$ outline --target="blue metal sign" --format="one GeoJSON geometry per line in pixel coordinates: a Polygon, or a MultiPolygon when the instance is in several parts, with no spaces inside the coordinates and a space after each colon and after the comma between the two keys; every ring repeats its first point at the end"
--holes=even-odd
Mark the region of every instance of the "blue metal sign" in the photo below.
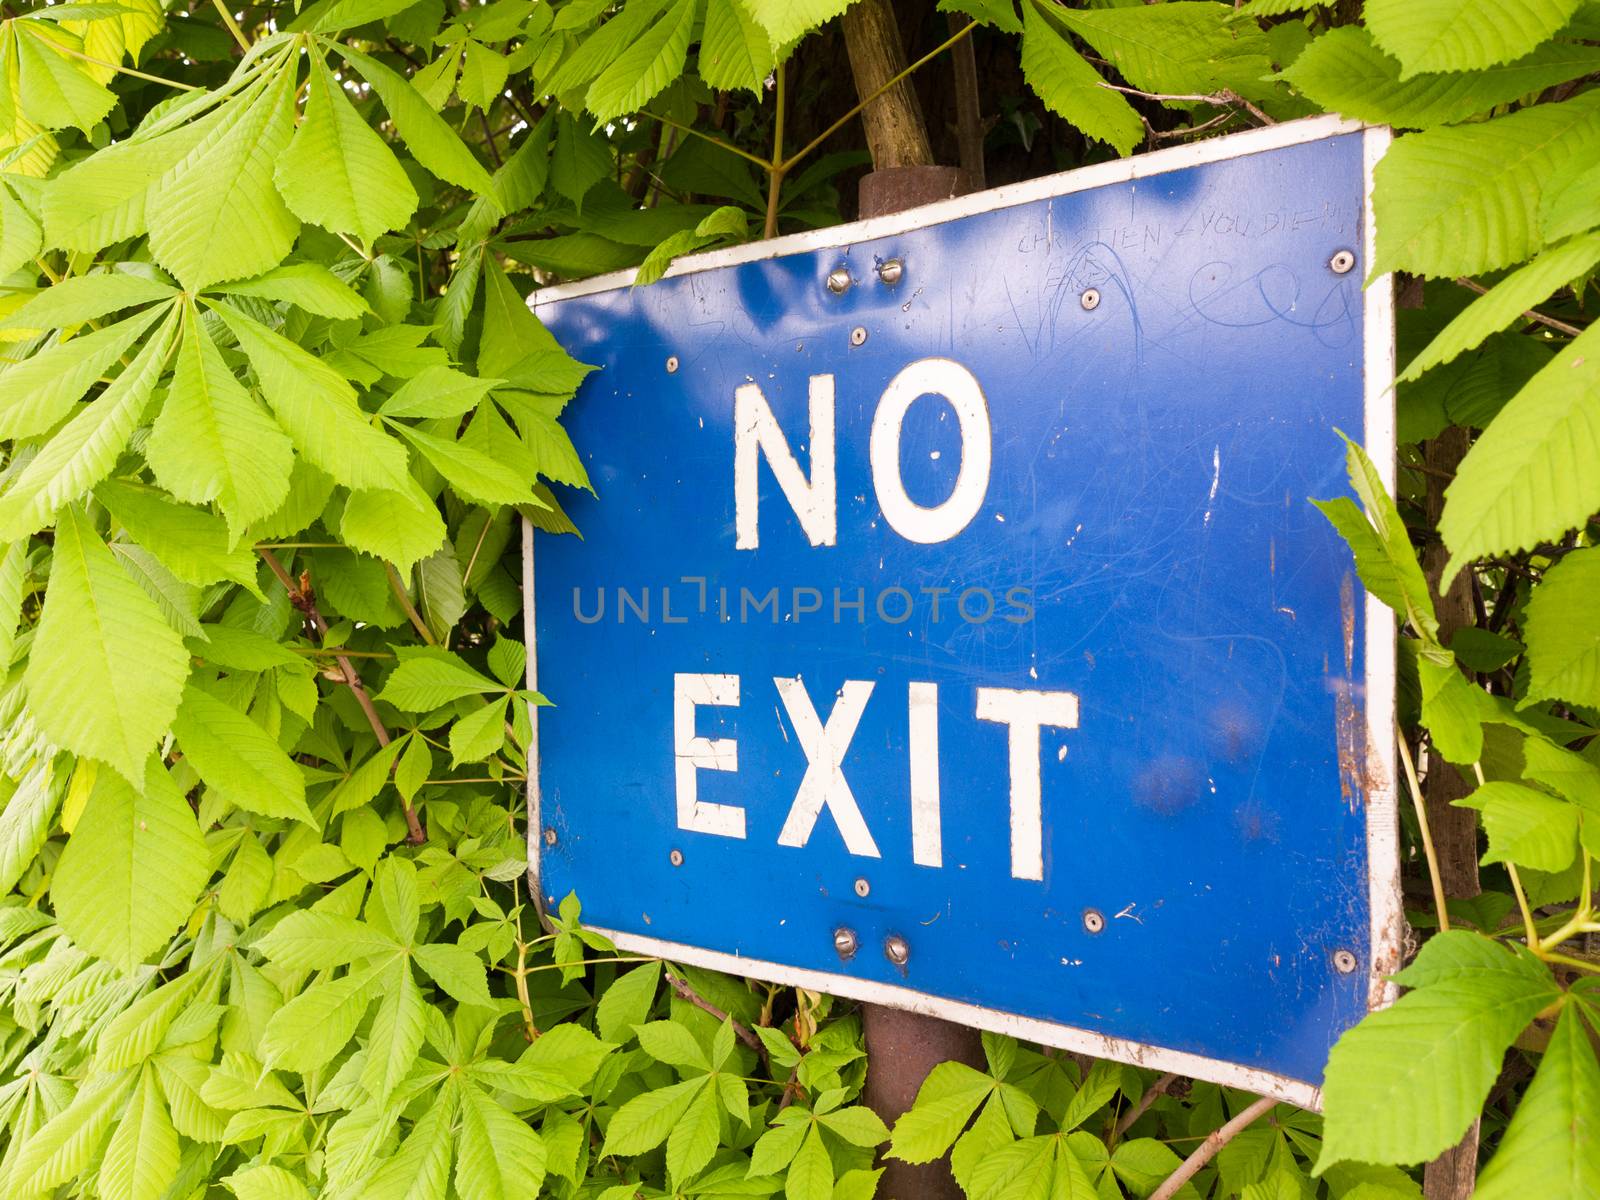
{"type": "Polygon", "coordinates": [[[662,283],[632,290],[623,277],[539,292],[536,310],[570,353],[597,366],[567,413],[596,492],[562,496],[582,538],[539,535],[531,566],[537,684],[556,705],[540,712],[533,853],[546,899],[577,891],[587,920],[644,952],[942,1015],[1031,1039],[1226,1082],[1313,1106],[1331,1043],[1385,995],[1383,976],[1397,966],[1399,917],[1391,765],[1392,621],[1363,597],[1346,548],[1308,499],[1345,491],[1339,428],[1390,462],[1392,356],[1386,283],[1363,291],[1371,240],[1367,185],[1385,134],[1319,119],[1144,156],[867,222],[681,261],[662,283]]]}

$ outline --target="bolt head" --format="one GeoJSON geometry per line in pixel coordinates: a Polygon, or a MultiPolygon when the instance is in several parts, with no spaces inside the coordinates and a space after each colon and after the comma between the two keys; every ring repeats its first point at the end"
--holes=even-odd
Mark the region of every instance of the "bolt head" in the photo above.
{"type": "Polygon", "coordinates": [[[836,294],[842,294],[850,288],[852,282],[850,274],[847,268],[841,266],[831,271],[827,277],[827,285],[830,291],[836,294]]]}
{"type": "Polygon", "coordinates": [[[891,259],[878,264],[877,272],[880,279],[884,284],[892,286],[898,283],[903,276],[904,270],[903,262],[898,259],[891,259]]]}
{"type": "Polygon", "coordinates": [[[892,934],[885,938],[884,947],[884,952],[887,959],[896,966],[903,966],[909,961],[909,946],[904,938],[896,934],[892,934]]]}
{"type": "Polygon", "coordinates": [[[866,342],[868,335],[864,327],[858,326],[852,329],[850,336],[850,344],[855,347],[859,347],[866,342]]]}
{"type": "Polygon", "coordinates": [[[677,867],[682,865],[684,861],[684,856],[681,850],[677,849],[672,849],[669,854],[669,860],[672,866],[677,867]]]}
{"type": "Polygon", "coordinates": [[[854,931],[846,927],[840,927],[834,933],[834,947],[841,960],[848,960],[853,957],[858,948],[858,937],[854,931]]]}
{"type": "Polygon", "coordinates": [[[556,830],[552,827],[546,827],[543,832],[543,839],[546,845],[552,847],[556,845],[558,840],[558,835],[556,830]]]}
{"type": "Polygon", "coordinates": [[[1354,972],[1359,965],[1356,956],[1350,951],[1346,949],[1340,949],[1333,952],[1333,965],[1340,974],[1349,974],[1354,972]]]}
{"type": "Polygon", "coordinates": [[[1347,249],[1341,249],[1334,254],[1328,263],[1329,267],[1334,273],[1343,274],[1350,272],[1354,268],[1356,261],[1355,253],[1347,249]]]}
{"type": "Polygon", "coordinates": [[[665,365],[667,373],[676,373],[680,365],[680,359],[675,355],[667,357],[665,365]]]}
{"type": "Polygon", "coordinates": [[[870,885],[867,879],[863,878],[857,878],[854,883],[854,890],[856,895],[863,898],[869,895],[870,891],[870,885]]]}
{"type": "Polygon", "coordinates": [[[1083,915],[1083,925],[1086,931],[1092,935],[1101,933],[1105,927],[1105,919],[1102,913],[1095,909],[1085,909],[1083,915]]]}
{"type": "Polygon", "coordinates": [[[1102,298],[1097,288],[1088,288],[1081,293],[1080,304],[1084,310],[1091,311],[1097,308],[1102,298]]]}

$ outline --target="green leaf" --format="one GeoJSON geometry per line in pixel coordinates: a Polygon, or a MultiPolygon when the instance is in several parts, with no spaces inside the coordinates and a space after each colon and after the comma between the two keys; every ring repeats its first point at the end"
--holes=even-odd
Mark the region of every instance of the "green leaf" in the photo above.
{"type": "Polygon", "coordinates": [[[238,383],[192,305],[186,310],[173,381],[144,451],[158,481],[178,499],[199,505],[216,501],[236,538],[247,525],[275,512],[287,498],[294,453],[289,438],[255,398],[238,383]]]}
{"type": "Polygon", "coordinates": [[[48,524],[61,506],[80,497],[109,474],[146,409],[170,348],[172,324],[170,318],[96,400],[80,409],[30,461],[0,499],[0,541],[14,541],[48,524]]]}
{"type": "Polygon", "coordinates": [[[59,921],[79,947],[128,971],[168,941],[192,911],[197,895],[211,874],[208,852],[195,817],[165,770],[152,755],[139,793],[117,774],[100,770],[87,804],[56,869],[51,894],[59,921]]]}
{"type": "Polygon", "coordinates": [[[25,303],[0,320],[0,328],[34,330],[74,327],[124,309],[173,298],[175,291],[170,285],[140,276],[115,272],[101,272],[67,279],[37,293],[25,303]]]}
{"type": "Polygon", "coordinates": [[[1593,547],[1568,554],[1547,573],[1528,601],[1524,627],[1530,680],[1524,702],[1546,699],[1562,699],[1574,704],[1590,706],[1600,705],[1600,555],[1600,548],[1593,547]]]}
{"type": "Polygon", "coordinates": [[[1063,10],[1036,0],[1024,0],[1023,11],[1024,31],[1020,64],[1026,81],[1045,106],[1093,138],[1106,142],[1123,155],[1130,153],[1144,137],[1144,125],[1139,115],[1121,95],[1105,87],[1103,78],[1083,58],[1054,22],[1063,10]]]}
{"type": "Polygon", "coordinates": [[[1063,1130],[1069,1130],[1084,1122],[1097,1111],[1111,1100],[1116,1093],[1120,1082],[1120,1068],[1107,1060],[1097,1060],[1068,1105],[1062,1117],[1061,1126],[1063,1130]]]}
{"type": "Polygon", "coordinates": [[[385,1102],[413,1068],[424,1039],[425,1007],[422,995],[408,963],[400,959],[385,976],[367,1044],[367,1059],[362,1075],[362,1086],[373,1099],[385,1102]]]}
{"type": "Polygon", "coordinates": [[[371,958],[394,958],[402,949],[393,938],[354,918],[324,911],[305,909],[290,913],[257,942],[257,946],[274,964],[292,970],[325,970],[371,958]]]}
{"type": "Polygon", "coordinates": [[[315,983],[270,1016],[261,1043],[261,1053],[268,1064],[303,1073],[313,1071],[328,1063],[349,1041],[370,1004],[375,987],[389,967],[386,962],[358,974],[352,973],[334,980],[315,983]]]}
{"type": "Polygon", "coordinates": [[[320,56],[311,69],[304,115],[287,149],[277,162],[273,178],[286,204],[300,218],[334,232],[351,234],[369,246],[381,233],[404,227],[417,207],[417,196],[398,160],[380,136],[360,117],[320,56]]]}
{"type": "Polygon", "coordinates": [[[38,763],[28,770],[15,785],[0,814],[0,884],[8,893],[32,864],[48,837],[63,795],[64,777],[58,775],[50,763],[38,763]]]}
{"type": "Polygon", "coordinates": [[[1524,776],[1553,789],[1592,813],[1600,814],[1600,767],[1577,754],[1560,748],[1543,738],[1530,737],[1523,743],[1524,776]]]}
{"type": "Polygon", "coordinates": [[[1332,29],[1314,39],[1281,76],[1321,107],[1360,120],[1422,129],[1457,122],[1600,68],[1600,48],[1570,43],[1550,43],[1516,60],[1466,73],[1435,73],[1415,75],[1403,80],[1399,61],[1379,49],[1366,29],[1352,25],[1332,29]]]}
{"type": "Polygon", "coordinates": [[[1313,501],[1351,546],[1360,577],[1366,589],[1408,620],[1429,643],[1437,643],[1439,628],[1431,594],[1410,541],[1410,536],[1394,502],[1362,446],[1345,437],[1347,474],[1366,511],[1364,515],[1346,496],[1329,501],[1313,501]]]}
{"type": "Polygon", "coordinates": [[[224,280],[254,276],[280,263],[292,248],[301,223],[285,205],[273,183],[273,171],[289,145],[294,129],[294,70],[280,66],[253,99],[240,98],[223,106],[223,117],[175,169],[160,178],[151,189],[147,206],[150,252],[191,291],[224,280]]]}
{"type": "Polygon", "coordinates": [[[125,1097],[134,1083],[135,1076],[130,1072],[91,1077],[63,1110],[50,1117],[23,1143],[12,1161],[6,1189],[19,1200],[51,1195],[60,1185],[91,1167],[125,1097]]]}
{"type": "Polygon", "coordinates": [[[463,498],[487,505],[542,504],[532,492],[533,479],[520,475],[511,467],[464,443],[434,436],[408,426],[394,425],[395,430],[408,440],[463,498]]]}
{"type": "Polygon", "coordinates": [[[448,740],[451,752],[452,768],[467,762],[487,759],[504,745],[507,701],[492,701],[465,717],[458,719],[451,727],[448,740]]]}
{"type": "Polygon", "coordinates": [[[1493,1157],[1479,1175],[1474,1200],[1523,1200],[1530,1197],[1570,1200],[1600,1195],[1600,1091],[1600,1067],[1576,1005],[1565,1006],[1533,1080],[1521,1100],[1493,1157]]]}
{"type": "Polygon", "coordinates": [[[635,40],[604,69],[588,88],[584,104],[600,122],[606,122],[641,108],[683,72],[687,51],[699,6],[696,0],[677,0],[643,35],[635,40]]]}
{"type": "Polygon", "coordinates": [[[1481,860],[1485,863],[1508,862],[1546,872],[1559,872],[1571,864],[1577,849],[1579,810],[1572,804],[1531,788],[1507,781],[1492,781],[1482,785],[1468,797],[1453,802],[1456,806],[1476,809],[1482,813],[1490,848],[1481,860]]]}
{"type": "Polygon", "coordinates": [[[310,313],[335,319],[346,319],[364,316],[371,311],[366,301],[324,266],[313,262],[296,262],[281,265],[251,279],[216,284],[211,291],[238,296],[249,296],[292,304],[310,313]]]}
{"type": "Polygon", "coordinates": [[[1365,23],[1380,46],[1404,64],[1403,79],[1422,72],[1477,70],[1513,60],[1531,51],[1566,25],[1580,6],[1582,0],[1369,0],[1364,9],[1365,23]]]}
{"type": "MultiPolygon", "coordinates": [[[[1583,523],[1600,502],[1600,327],[1591,327],[1565,347],[1507,403],[1469,450],[1448,490],[1438,529],[1451,553],[1442,585],[1446,587],[1464,565],[1484,555],[1527,548],[1583,523]]],[[[1570,569],[1573,578],[1590,573],[1583,565],[1570,569]]]]}
{"type": "Polygon", "coordinates": [[[1431,130],[1398,138],[1378,164],[1374,199],[1377,234],[1375,273],[1402,270],[1433,277],[1450,277],[1496,269],[1527,259],[1543,245],[1539,216],[1543,188],[1573,159],[1593,154],[1600,143],[1600,94],[1588,93],[1562,103],[1538,106],[1478,124],[1431,130]]]}
{"type": "Polygon", "coordinates": [[[1499,1071],[1505,1050],[1535,1016],[1562,994],[1546,968],[1530,955],[1509,950],[1477,934],[1452,930],[1428,940],[1413,965],[1396,978],[1414,988],[1390,1007],[1371,1014],[1342,1037],[1332,1050],[1324,1082],[1324,1142],[1317,1170],[1343,1160],[1382,1163],[1412,1163],[1428,1160],[1455,1143],[1480,1111],[1483,1100],[1499,1071]]]}
{"type": "Polygon", "coordinates": [[[887,1156],[914,1163],[930,1162],[942,1156],[961,1133],[974,1112],[996,1085],[991,1078],[959,1062],[944,1062],[935,1066],[921,1085],[912,1107],[896,1121],[887,1156]]]}
{"type": "Polygon", "coordinates": [[[345,503],[339,525],[340,535],[352,548],[391,562],[401,571],[408,571],[413,564],[434,554],[445,542],[447,530],[436,505],[413,479],[408,477],[402,490],[365,490],[351,492],[345,503]]]}
{"type": "Polygon", "coordinates": [[[633,1030],[642,1049],[654,1059],[675,1066],[710,1070],[711,1064],[704,1050],[687,1027],[670,1020],[664,1020],[634,1026],[633,1030]]]}
{"type": "Polygon", "coordinates": [[[452,1142],[452,1125],[456,1088],[446,1088],[440,1097],[415,1124],[396,1154],[364,1181],[360,1193],[363,1200],[446,1200],[452,1142]]]}
{"type": "Polygon", "coordinates": [[[303,1183],[287,1170],[273,1165],[261,1165],[237,1172],[222,1179],[239,1200],[309,1200],[309,1195],[303,1183]]]}
{"type": "Polygon", "coordinates": [[[779,1124],[767,1130],[759,1139],[753,1149],[749,1172],[751,1177],[776,1175],[783,1171],[793,1159],[811,1126],[809,1121],[797,1120],[784,1124],[779,1124]]]}
{"type": "Polygon", "coordinates": [[[869,1108],[857,1105],[831,1111],[817,1118],[820,1124],[853,1145],[872,1148],[890,1139],[889,1131],[879,1116],[869,1108]]]}
{"type": "Polygon", "coordinates": [[[232,805],[271,817],[296,819],[315,828],[316,823],[306,803],[304,777],[298,767],[263,728],[249,716],[210,694],[191,681],[185,690],[172,728],[185,758],[208,787],[232,805]]]}
{"type": "Polygon", "coordinates": [[[486,112],[502,94],[509,71],[507,58],[476,40],[467,40],[457,91],[464,104],[486,112]]]}
{"type": "Polygon", "coordinates": [[[404,711],[427,712],[468,696],[503,692],[501,685],[475,671],[456,655],[443,650],[418,648],[402,652],[400,664],[390,676],[380,696],[385,701],[404,711]]]}
{"type": "Polygon", "coordinates": [[[660,962],[647,962],[621,975],[603,993],[596,1008],[596,1025],[602,1039],[609,1041],[624,1041],[631,1036],[631,1027],[644,1022],[652,1006],[658,989],[662,966],[660,962]]]}
{"type": "Polygon", "coordinates": [[[687,1180],[704,1168],[718,1149],[719,1107],[715,1089],[708,1086],[700,1089],[686,1111],[673,1126],[667,1142],[666,1164],[669,1175],[675,1181],[687,1180]]]}
{"type": "Polygon", "coordinates": [[[340,42],[336,49],[369,83],[382,101],[395,127],[418,162],[439,178],[482,196],[492,196],[494,191],[491,177],[456,134],[407,80],[375,60],[340,42]]]}
{"type": "Polygon", "coordinates": [[[614,1114],[607,1129],[603,1152],[607,1155],[635,1155],[645,1153],[661,1144],[693,1102],[707,1087],[710,1077],[702,1075],[669,1086],[644,1093],[631,1099],[614,1114]]]}
{"type": "Polygon", "coordinates": [[[708,0],[697,65],[699,76],[711,87],[718,90],[746,90],[759,95],[765,80],[775,67],[772,45],[749,0],[708,0]]]}
{"type": "Polygon", "coordinates": [[[89,76],[77,59],[68,57],[66,51],[78,49],[78,40],[64,31],[50,28],[38,22],[19,22],[13,43],[18,63],[15,87],[30,119],[52,129],[74,126],[88,134],[116,103],[116,95],[89,76]]]}
{"type": "Polygon", "coordinates": [[[52,575],[24,677],[31,713],[39,728],[56,744],[75,753],[110,763],[128,780],[146,784],[146,760],[173,718],[188,669],[188,658],[181,641],[149,597],[117,563],[80,508],[73,506],[63,513],[57,526],[52,575]]]}
{"type": "Polygon", "coordinates": [[[817,1130],[812,1127],[789,1166],[785,1182],[785,1200],[832,1200],[834,1173],[832,1162],[817,1130]]]}
{"type": "Polygon", "coordinates": [[[380,413],[389,417],[432,418],[459,417],[473,409],[502,380],[478,378],[446,366],[427,366],[418,374],[407,380],[380,408],[380,413]]]}
{"type": "Polygon", "coordinates": [[[146,310],[113,325],[55,344],[0,373],[0,438],[19,439],[45,433],[66,417],[92,384],[148,330],[160,311],[146,310]]]}
{"type": "Polygon", "coordinates": [[[338,482],[353,489],[403,490],[409,478],[406,457],[401,447],[370,424],[347,381],[300,346],[224,305],[214,307],[245,352],[280,423],[303,454],[338,482]]]}
{"type": "Polygon", "coordinates": [[[155,489],[112,479],[97,485],[95,496],[135,541],[155,555],[178,578],[200,587],[222,580],[231,580],[257,595],[255,555],[245,547],[230,549],[227,527],[221,519],[202,509],[173,503],[155,489]]]}
{"type": "Polygon", "coordinates": [[[958,12],[970,16],[976,22],[993,26],[1007,33],[1018,34],[1024,30],[1017,17],[1014,0],[939,0],[938,10],[942,12],[958,12]]]}
{"type": "Polygon", "coordinates": [[[413,954],[416,962],[445,993],[462,1004],[492,1007],[495,1003],[488,990],[484,961],[476,954],[456,945],[435,942],[420,944],[414,947],[413,954]]]}
{"type": "Polygon", "coordinates": [[[788,47],[806,33],[821,26],[844,12],[852,0],[762,0],[751,8],[756,19],[766,31],[774,49],[788,47]]]}
{"type": "Polygon", "coordinates": [[[1463,310],[1410,362],[1398,379],[1401,383],[1416,378],[1434,366],[1452,361],[1460,354],[1479,345],[1489,335],[1505,328],[1558,289],[1588,273],[1600,260],[1600,232],[1578,237],[1551,248],[1509,275],[1463,310]]]}
{"type": "Polygon", "coordinates": [[[106,1148],[99,1174],[99,1193],[106,1200],[161,1200],[177,1177],[180,1165],[178,1136],[163,1102],[152,1071],[147,1067],[106,1148]]]}
{"type": "Polygon", "coordinates": [[[539,1195],[545,1175],[547,1152],[543,1139],[524,1122],[478,1089],[470,1086],[462,1090],[460,1141],[455,1174],[456,1189],[462,1200],[522,1200],[539,1195]]]}
{"type": "Polygon", "coordinates": [[[1270,94],[1270,86],[1260,82],[1272,69],[1267,39],[1251,22],[1233,21],[1233,6],[1204,0],[1174,0],[1164,4],[1113,8],[1055,9],[1053,15],[1100,52],[1133,86],[1158,94],[1207,93],[1223,87],[1247,96],[1270,94]]]}

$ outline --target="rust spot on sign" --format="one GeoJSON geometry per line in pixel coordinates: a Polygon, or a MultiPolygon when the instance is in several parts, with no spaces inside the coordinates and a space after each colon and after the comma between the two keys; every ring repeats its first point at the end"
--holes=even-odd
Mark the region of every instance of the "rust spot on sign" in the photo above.
{"type": "Polygon", "coordinates": [[[1342,580],[1340,592],[1344,662],[1343,677],[1334,682],[1336,702],[1336,739],[1341,793],[1345,803],[1353,809],[1364,804],[1369,785],[1368,774],[1368,751],[1364,718],[1361,708],[1356,702],[1356,683],[1354,677],[1355,600],[1352,576],[1347,573],[1342,580]]]}

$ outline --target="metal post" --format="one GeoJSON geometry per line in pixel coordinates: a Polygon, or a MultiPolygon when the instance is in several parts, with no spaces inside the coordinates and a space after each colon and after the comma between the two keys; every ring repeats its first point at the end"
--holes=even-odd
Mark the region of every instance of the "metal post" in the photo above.
{"type": "MultiPolygon", "coordinates": [[[[863,1024],[869,1065],[864,1095],[868,1104],[888,1126],[909,1108],[928,1073],[942,1061],[957,1060],[979,1069],[984,1065],[980,1037],[976,1030],[937,1018],[878,1005],[863,1005],[863,1024]]],[[[958,168],[937,166],[897,166],[874,171],[862,177],[859,187],[860,214],[863,218],[885,215],[971,191],[969,177],[958,168]]],[[[919,1166],[885,1158],[878,1194],[886,1200],[963,1200],[946,1159],[919,1166]]]]}

